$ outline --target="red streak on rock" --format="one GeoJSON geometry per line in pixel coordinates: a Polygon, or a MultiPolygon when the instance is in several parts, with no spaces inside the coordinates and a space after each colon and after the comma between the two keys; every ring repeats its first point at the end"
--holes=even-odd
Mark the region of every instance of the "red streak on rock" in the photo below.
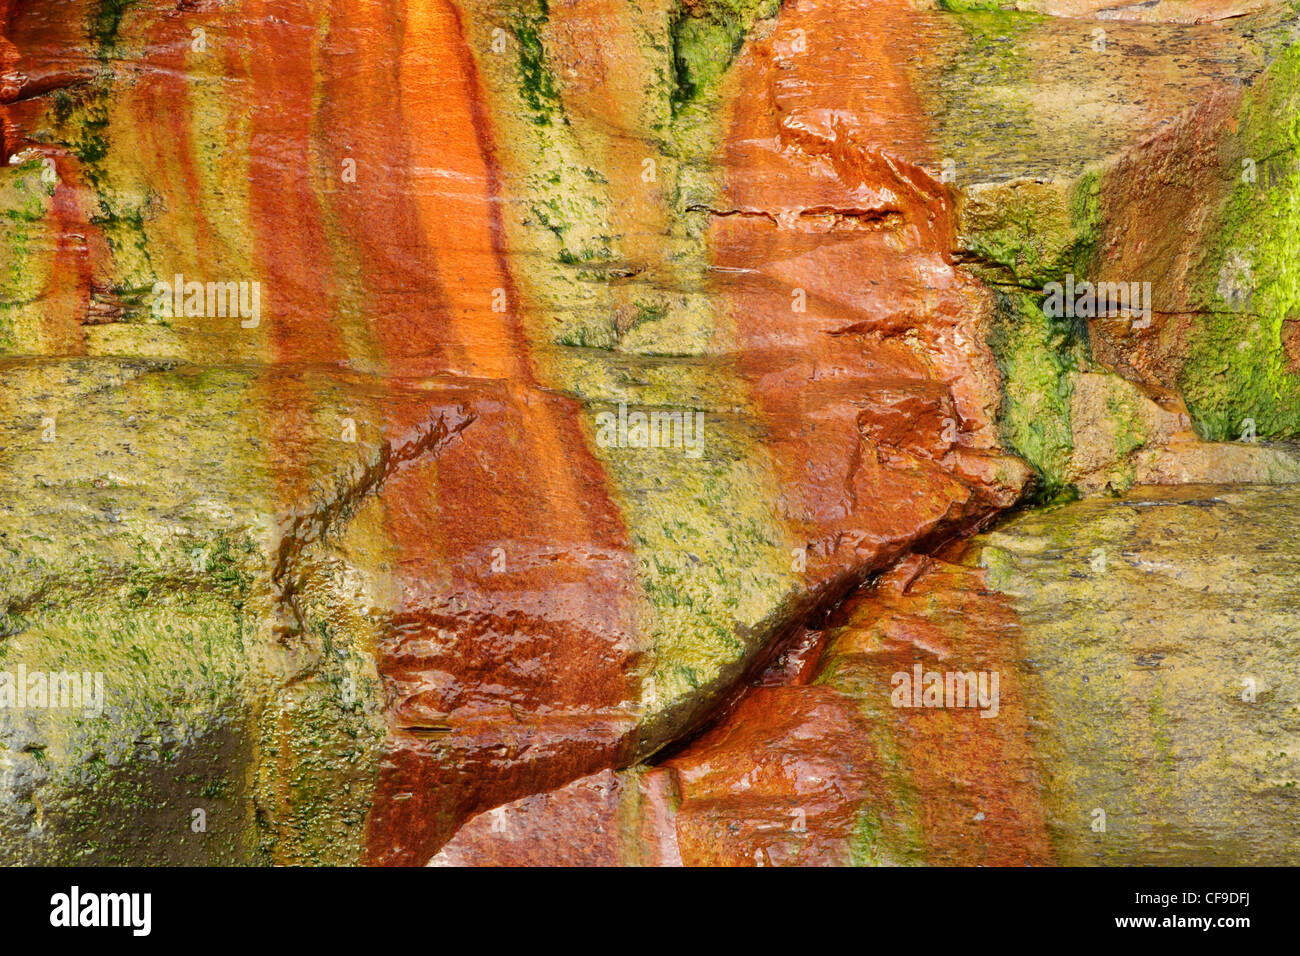
{"type": "MultiPolygon", "coordinates": [[[[33,98],[15,102],[16,97],[32,95],[34,88],[46,89],[66,84],[79,62],[75,52],[82,45],[69,40],[80,35],[46,6],[18,0],[6,0],[0,7],[0,104],[4,132],[0,137],[0,163],[7,164],[10,156],[32,144],[24,138],[25,116],[45,107],[33,98]]],[[[94,233],[78,170],[70,157],[49,149],[40,150],[55,161],[58,179],[52,199],[54,242],[49,281],[42,291],[44,351],[52,355],[77,355],[86,352],[80,324],[90,310],[92,274],[91,244],[94,233]]],[[[79,9],[66,3],[67,12],[79,9]]]]}
{"type": "MultiPolygon", "coordinates": [[[[405,309],[380,307],[372,320],[391,372],[451,375],[468,387],[463,408],[475,420],[434,460],[415,461],[392,478],[383,491],[388,532],[396,549],[401,601],[379,655],[391,702],[392,731],[369,822],[369,858],[376,863],[422,863],[473,812],[625,761],[635,723],[637,654],[629,637],[630,557],[624,529],[580,424],[582,408],[540,388],[520,318],[524,303],[509,273],[499,212],[499,179],[477,74],[454,5],[436,0],[407,6],[400,49],[399,98],[370,98],[367,114],[346,125],[364,190],[341,204],[344,214],[392,223],[397,235],[410,238],[412,261],[367,277],[377,285],[396,280],[405,309]],[[399,130],[405,132],[405,167],[388,165],[399,130]]],[[[356,52],[346,69],[381,74],[393,63],[394,45],[373,22],[339,10],[333,41],[356,52]]],[[[378,261],[393,244],[371,226],[355,232],[366,262],[378,261]]]]}
{"type": "Polygon", "coordinates": [[[85,194],[77,185],[77,173],[64,156],[55,160],[59,180],[52,198],[52,208],[56,227],[55,252],[48,283],[42,294],[45,321],[44,326],[45,346],[49,354],[62,355],[85,354],[85,344],[80,321],[87,315],[90,307],[92,270],[88,238],[92,233],[89,217],[81,202],[85,194]]]}
{"type": "Polygon", "coordinates": [[[676,777],[683,798],[676,820],[676,838],[685,865],[843,865],[850,862],[849,847],[858,820],[857,811],[866,802],[883,806],[888,795],[871,746],[871,727],[852,699],[825,686],[759,687],[745,697],[729,717],[665,765],[676,777]]]}
{"type": "Polygon", "coordinates": [[[772,35],[750,44],[733,69],[730,130],[721,157],[727,172],[711,235],[717,290],[734,315],[740,368],[768,422],[770,447],[784,492],[781,504],[795,540],[807,546],[807,578],[812,589],[851,571],[883,566],[918,542],[955,530],[1015,498],[1020,483],[1001,484],[986,477],[995,445],[990,413],[996,400],[997,371],[975,332],[988,294],[949,264],[953,218],[949,193],[913,163],[930,156],[919,103],[908,87],[895,40],[911,9],[901,0],[884,2],[802,0],[785,8],[772,35]]]}
{"type": "Polygon", "coordinates": [[[249,150],[251,211],[257,244],[259,274],[265,277],[263,307],[270,317],[269,331],[279,361],[335,362],[348,357],[336,324],[334,280],[337,265],[325,234],[322,208],[317,198],[319,176],[313,146],[318,140],[314,122],[317,87],[314,57],[316,5],[305,0],[246,0],[241,20],[245,25],[249,78],[253,93],[249,150]]]}
{"type": "Polygon", "coordinates": [[[17,48],[7,36],[10,30],[9,21],[14,0],[0,0],[0,162],[6,162],[9,155],[9,145],[13,136],[7,104],[20,94],[20,82],[16,74],[16,68],[21,57],[17,48]]]}
{"type": "Polygon", "coordinates": [[[1007,598],[986,588],[981,571],[913,555],[884,577],[875,587],[856,596],[839,612],[849,621],[833,640],[827,656],[837,669],[856,672],[855,685],[868,692],[877,733],[887,733],[898,751],[898,765],[904,769],[907,790],[915,794],[916,812],[928,862],[949,865],[1045,865],[1053,859],[1047,834],[1036,759],[1031,749],[1029,715],[1020,660],[1019,621],[1007,598]],[[894,691],[894,674],[912,674],[918,662],[925,672],[998,674],[997,716],[985,717],[978,706],[896,707],[884,705],[894,691]]]}
{"type": "MultiPolygon", "coordinates": [[[[231,281],[252,280],[257,276],[229,274],[231,264],[219,246],[204,204],[204,187],[195,150],[198,139],[195,129],[194,101],[187,72],[187,55],[192,39],[190,22],[179,14],[173,4],[158,3],[150,15],[149,68],[133,79],[132,94],[152,119],[133,128],[150,157],[151,186],[161,196],[174,197],[173,205],[185,204],[174,211],[182,214],[171,220],[184,223],[185,233],[173,237],[173,261],[157,263],[158,268],[169,272],[159,278],[171,284],[175,274],[182,274],[187,282],[231,281]]],[[[137,6],[131,14],[144,14],[144,8],[137,6]]],[[[232,329],[230,335],[242,334],[232,329]]]]}
{"type": "Polygon", "coordinates": [[[619,774],[608,770],[579,779],[557,791],[530,796],[480,815],[469,821],[431,862],[438,866],[515,865],[586,866],[681,865],[671,819],[678,796],[673,775],[664,770],[619,774]]]}

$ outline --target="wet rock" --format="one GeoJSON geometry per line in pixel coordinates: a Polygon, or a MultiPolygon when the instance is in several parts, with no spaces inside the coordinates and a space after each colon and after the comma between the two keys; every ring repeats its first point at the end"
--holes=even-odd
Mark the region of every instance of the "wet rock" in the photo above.
{"type": "MultiPolygon", "coordinates": [[[[171,361],[84,359],[4,360],[3,475],[0,511],[0,669],[19,695],[48,683],[46,697],[8,700],[0,726],[5,742],[2,858],[15,863],[248,862],[266,859],[256,819],[254,777],[259,764],[300,724],[290,699],[309,685],[342,713],[328,723],[331,734],[372,733],[379,713],[373,659],[355,631],[329,635],[325,619],[308,620],[295,595],[302,551],[382,470],[393,442],[363,421],[349,443],[335,429],[352,404],[339,396],[362,390],[353,383],[318,375],[298,379],[318,397],[314,415],[301,415],[268,461],[259,416],[267,384],[258,370],[189,366],[171,361]],[[278,465],[313,474],[315,487],[277,516],[269,506],[278,465]],[[347,702],[338,693],[344,680],[356,689],[347,702]]],[[[298,757],[279,751],[276,764],[292,776],[298,757]]],[[[344,773],[331,766],[325,777],[337,783],[344,773]]]]}
{"type": "MultiPolygon", "coordinates": [[[[600,4],[414,4],[408,11],[332,10],[309,3],[183,8],[151,1],[111,7],[69,0],[55,10],[17,2],[6,20],[17,97],[5,109],[18,162],[0,171],[6,204],[25,224],[5,245],[16,276],[0,331],[13,368],[109,368],[161,362],[178,379],[216,377],[227,405],[194,417],[207,392],[163,391],[132,413],[150,435],[130,496],[112,496],[104,527],[153,527],[157,484],[203,510],[202,533],[245,539],[257,608],[244,604],[250,645],[231,645],[232,712],[205,710],[204,726],[238,723],[256,796],[238,801],[241,820],[257,820],[257,851],[277,860],[357,859],[422,863],[469,814],[648,756],[697,724],[806,612],[830,605],[867,574],[921,540],[937,540],[1017,499],[1029,471],[1001,451],[989,425],[997,372],[980,339],[991,299],[944,261],[951,225],[945,195],[919,168],[892,166],[867,140],[827,181],[812,126],[777,167],[728,159],[728,144],[770,118],[727,103],[780,80],[767,53],[750,54],[734,92],[709,51],[731,48],[774,4],[613,11],[600,4]],[[891,260],[838,293],[826,278],[865,257],[891,260]],[[658,413],[673,431],[664,442],[608,425],[658,413]],[[211,315],[211,283],[244,297],[211,315]],[[242,683],[266,654],[275,662],[265,680],[242,683]],[[883,304],[893,317],[878,329],[860,319],[883,304]],[[787,200],[772,203],[770,175],[781,174],[787,200]],[[687,73],[669,70],[671,49],[681,51],[687,73]],[[752,264],[729,280],[725,259],[752,264]],[[609,43],[587,42],[597,20],[609,43]]],[[[20,376],[12,380],[12,427],[30,438],[45,404],[57,418],[78,399],[76,383],[51,381],[48,395],[20,376]]],[[[45,449],[71,481],[117,480],[68,450],[84,428],[111,444],[122,425],[91,400],[66,444],[45,449]]],[[[91,605],[105,594],[120,539],[102,533],[80,538],[91,605]]],[[[864,86],[835,87],[827,59],[810,75],[827,89],[821,103],[855,110],[864,86]]],[[[12,524],[40,527],[44,500],[20,487],[12,524]]],[[[112,406],[134,402],[131,387],[99,393],[112,406]]],[[[47,497],[66,510],[72,492],[60,485],[47,497]]],[[[123,609],[126,627],[154,611],[123,609]]],[[[86,509],[65,517],[70,541],[86,509]]]]}
{"type": "Polygon", "coordinates": [[[1136,488],[1119,500],[1089,500],[1016,520],[976,543],[965,560],[987,566],[990,584],[1009,598],[1023,625],[1027,706],[1034,716],[1034,745],[1045,776],[1043,793],[1057,858],[1063,862],[1222,863],[1287,863],[1300,851],[1287,821],[1292,813],[1295,698],[1289,642],[1295,631],[1293,603],[1295,489],[1288,487],[1190,486],[1179,488],[1136,488]]]}
{"type": "Polygon", "coordinates": [[[1178,400],[1168,401],[1172,408],[1163,407],[1127,380],[1111,374],[1079,373],[1070,376],[1070,413],[1074,440],[1068,475],[1081,492],[1125,491],[1133,485],[1231,482],[1250,484],[1293,482],[1300,479],[1300,459],[1293,444],[1261,443],[1250,433],[1245,441],[1230,443],[1201,442],[1192,429],[1192,420],[1178,400]]]}
{"type": "MultiPolygon", "coordinates": [[[[1270,267],[1257,276],[1256,261],[1276,261],[1270,249],[1295,231],[1283,197],[1294,191],[1292,164],[1260,159],[1290,152],[1295,23],[1285,7],[1269,7],[1223,25],[1189,26],[1123,23],[1136,9],[1096,11],[1094,21],[1037,20],[1018,13],[963,13],[972,41],[959,69],[944,74],[930,100],[938,102],[939,136],[959,190],[958,249],[963,261],[1000,288],[998,325],[1008,330],[992,340],[1007,386],[1001,421],[1005,440],[1040,469],[1051,487],[1079,483],[1070,463],[1074,444],[1090,440],[1071,424],[1071,397],[1075,372],[1110,373],[1133,382],[1158,404],[1189,417],[1199,439],[1238,440],[1244,434],[1278,440],[1295,436],[1295,394],[1283,331],[1296,303],[1270,267]],[[1043,315],[1046,284],[1068,280],[1078,284],[1126,284],[1143,307],[1086,315],[1043,315]],[[1007,95],[973,96],[964,68],[986,76],[1007,95]],[[1106,71],[1109,79],[1073,86],[1092,71],[1106,71]],[[1068,108],[1051,102],[1061,92],[1074,100],[1068,108]]],[[[1212,470],[1213,450],[1196,448],[1188,473],[1226,482],[1240,473],[1241,456],[1217,475],[1212,470]]],[[[1145,481],[1180,472],[1175,466],[1155,469],[1145,481]]],[[[1190,446],[1163,450],[1168,460],[1182,459],[1190,446]]],[[[1184,18],[1150,8],[1151,18],[1178,22],[1184,18]]]]}
{"type": "MultiPolygon", "coordinates": [[[[1032,286],[1099,261],[1118,275],[1158,262],[1240,300],[1258,282],[1258,327],[1240,362],[1274,362],[1272,329],[1292,305],[1284,273],[1262,263],[1289,261],[1285,182],[1234,221],[1283,236],[1277,249],[1205,255],[1220,210],[1186,203],[1161,169],[1187,154],[1214,203],[1229,193],[1212,158],[1239,112],[1253,151],[1286,141],[1290,37],[1275,8],[1226,27],[1119,22],[1184,14],[1105,11],[1109,59],[1092,56],[1083,21],[864,2],[424,0],[408,3],[0,2],[1,169],[0,342],[6,495],[0,501],[6,665],[98,667],[108,679],[108,724],[32,715],[5,724],[6,810],[29,832],[1,849],[11,858],[425,863],[469,820],[446,859],[473,861],[484,812],[502,807],[558,834],[570,800],[587,820],[622,820],[630,805],[676,821],[678,840],[645,846],[612,822],[623,849],[555,850],[563,859],[748,862],[957,859],[921,811],[895,808],[900,762],[864,739],[880,730],[846,690],[876,658],[790,654],[791,642],[873,573],[982,525],[1028,490],[1121,488],[1129,480],[1280,480],[1292,465],[1283,452],[1203,448],[1181,423],[1187,413],[1202,440],[1248,414],[1265,440],[1288,436],[1290,371],[1230,401],[1162,311],[1149,335],[1089,334],[1045,316],[1032,286]],[[1124,239],[1128,203],[1189,222],[1157,246],[1124,239]],[[754,735],[716,720],[733,705],[782,740],[753,775],[754,735]],[[107,843],[72,818],[112,803],[119,780],[127,793],[107,843]],[[181,811],[215,799],[208,844],[181,811]],[[194,551],[224,555],[215,583],[191,564],[194,551]],[[731,799],[746,786],[763,798],[735,822],[731,799]],[[813,820],[792,842],[780,827],[794,807],[813,820]],[[220,779],[192,779],[204,763],[223,767],[220,779]]],[[[1001,814],[963,860],[1038,860],[1036,818],[991,770],[975,790],[1001,814]]],[[[1193,331],[1206,327],[1201,293],[1168,304],[1193,331]]],[[[1179,9],[1198,22],[1243,9],[1199,2],[1179,9]]],[[[996,748],[1028,780],[1027,757],[999,736],[996,748]]],[[[989,622],[980,655],[1002,654],[989,622]]]]}
{"type": "MultiPolygon", "coordinates": [[[[1298,493],[1293,486],[1135,487],[1126,497],[1089,499],[1024,515],[949,551],[948,560],[911,556],[841,608],[827,631],[815,677],[779,686],[757,686],[710,731],[652,769],[606,782],[610,788],[655,786],[676,796],[671,813],[623,803],[619,827],[589,831],[580,839],[625,861],[647,848],[674,847],[683,864],[755,865],[920,863],[1010,865],[1292,863],[1300,852],[1292,827],[1296,693],[1289,640],[1295,634],[1293,520],[1298,493]]],[[[498,811],[519,824],[508,845],[492,829],[490,815],[471,820],[434,862],[545,864],[545,847],[579,839],[584,803],[565,790],[545,797],[545,826],[533,843],[521,804],[498,811]]]]}

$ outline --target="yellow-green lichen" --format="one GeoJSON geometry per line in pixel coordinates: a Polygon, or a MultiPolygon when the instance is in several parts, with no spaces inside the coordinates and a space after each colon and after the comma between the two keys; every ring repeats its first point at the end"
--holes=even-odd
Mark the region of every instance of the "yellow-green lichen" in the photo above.
{"type": "Polygon", "coordinates": [[[1197,280],[1197,298],[1205,304],[1193,327],[1189,356],[1178,382],[1199,430],[1209,439],[1237,440],[1253,421],[1255,434],[1264,439],[1300,436],[1300,377],[1282,345],[1283,324],[1300,316],[1300,169],[1300,45],[1283,51],[1245,94],[1238,119],[1241,152],[1258,163],[1253,182],[1241,175],[1226,203],[1212,246],[1205,253],[1197,280]]]}

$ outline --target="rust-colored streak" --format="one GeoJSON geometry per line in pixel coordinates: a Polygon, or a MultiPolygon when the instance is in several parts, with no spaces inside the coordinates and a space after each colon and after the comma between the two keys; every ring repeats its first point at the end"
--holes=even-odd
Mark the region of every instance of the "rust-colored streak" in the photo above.
{"type": "Polygon", "coordinates": [[[666,765],[677,778],[684,797],[676,819],[676,839],[685,865],[843,865],[850,862],[849,848],[862,804],[881,804],[886,796],[870,741],[870,723],[861,716],[853,700],[825,686],[760,687],[752,691],[723,722],[666,765]]]}
{"type": "Polygon", "coordinates": [[[783,490],[781,505],[795,539],[808,546],[810,583],[866,566],[882,566],[920,540],[955,528],[1005,502],[1014,490],[993,487],[963,462],[971,452],[986,453],[995,441],[987,412],[996,381],[990,357],[967,349],[981,302],[977,286],[951,267],[952,217],[949,194],[915,164],[931,156],[922,114],[899,60],[908,54],[902,35],[909,9],[903,1],[833,3],[805,0],[785,8],[772,34],[747,46],[731,77],[731,121],[720,157],[727,174],[710,231],[716,290],[734,317],[738,364],[768,422],[769,442],[783,490]]]}
{"type": "MultiPolygon", "coordinates": [[[[54,160],[58,179],[51,202],[53,242],[49,279],[42,293],[42,349],[52,355],[77,355],[86,352],[81,323],[90,309],[93,268],[91,256],[94,231],[77,167],[70,157],[60,152],[43,147],[44,154],[54,160]]],[[[31,145],[23,135],[27,114],[42,108],[33,98],[15,102],[20,96],[30,96],[36,88],[50,88],[52,78],[65,78],[75,72],[76,51],[81,45],[70,40],[76,35],[70,25],[44,9],[38,11],[21,2],[6,2],[0,9],[0,101],[3,104],[2,162],[7,164],[11,155],[31,145]]],[[[77,9],[67,4],[69,12],[77,9]]]]}
{"type": "Polygon", "coordinates": [[[1020,664],[1020,622],[1006,597],[985,588],[983,572],[927,558],[911,557],[840,610],[849,622],[834,640],[828,654],[841,671],[860,669],[863,678],[856,684],[868,694],[879,732],[889,735],[905,773],[907,790],[916,795],[915,810],[926,860],[932,864],[1010,866],[1051,864],[1052,860],[1020,664]],[[884,706],[894,692],[894,674],[912,674],[918,662],[924,672],[998,675],[996,707],[956,706],[946,698],[939,707],[884,706]]]}
{"type": "Polygon", "coordinates": [[[89,240],[92,229],[88,215],[82,204],[83,193],[77,187],[78,174],[66,157],[61,156],[55,161],[59,179],[55,188],[52,205],[55,228],[55,251],[49,281],[41,294],[45,304],[43,330],[45,347],[50,354],[61,355],[85,354],[85,344],[81,329],[81,321],[90,309],[92,271],[89,240]]]}
{"type": "MultiPolygon", "coordinates": [[[[248,198],[254,245],[248,252],[255,276],[223,275],[226,280],[252,279],[261,282],[264,329],[244,333],[264,337],[275,365],[338,364],[350,358],[340,329],[335,280],[338,264],[326,235],[324,209],[317,197],[321,177],[316,154],[321,138],[314,119],[318,86],[316,60],[318,5],[307,0],[246,1],[235,33],[240,57],[226,53],[227,68],[245,84],[248,115],[248,198]]],[[[264,427],[275,450],[272,462],[276,501],[282,513],[293,515],[301,502],[310,500],[313,477],[303,466],[312,456],[292,453],[301,446],[302,436],[315,433],[312,417],[317,398],[302,378],[273,367],[262,378],[269,399],[264,427]]]]}
{"type": "Polygon", "coordinates": [[[316,4],[301,0],[249,1],[245,3],[249,80],[253,90],[250,139],[250,203],[258,245],[257,265],[265,288],[264,306],[269,316],[269,332],[280,361],[336,362],[347,356],[335,323],[334,262],[322,224],[322,210],[316,197],[317,171],[315,164],[313,119],[317,86],[314,65],[316,4]]]}
{"type": "MultiPolygon", "coordinates": [[[[386,526],[398,553],[399,606],[380,650],[380,669],[390,694],[392,731],[369,823],[369,858],[375,863],[423,863],[470,814],[537,789],[553,787],[617,762],[631,743],[635,661],[628,620],[630,561],[625,531],[580,426],[581,406],[539,389],[520,318],[524,305],[509,272],[499,214],[500,186],[479,82],[454,5],[425,2],[407,5],[400,53],[400,101],[377,105],[384,120],[352,134],[359,169],[393,180],[377,183],[376,195],[395,197],[398,182],[409,188],[397,218],[429,263],[411,311],[380,310],[375,329],[389,368],[454,376],[469,386],[465,406],[476,420],[432,462],[412,463],[385,487],[386,526]],[[406,171],[368,162],[368,149],[384,147],[373,133],[405,130],[406,171]]],[[[335,24],[366,68],[386,62],[392,50],[371,23],[335,24]]],[[[351,199],[344,208],[373,215],[351,199]]]]}
{"type": "Polygon", "coordinates": [[[380,369],[395,375],[427,376],[450,368],[444,298],[436,249],[428,242],[421,217],[417,163],[404,126],[402,52],[407,29],[403,5],[389,2],[333,0],[328,9],[328,31],[321,37],[320,120],[320,164],[328,172],[320,187],[337,222],[340,262],[355,269],[361,281],[362,300],[349,305],[360,313],[374,346],[380,369]]]}
{"type": "Polygon", "coordinates": [[[558,790],[531,795],[478,816],[466,823],[431,862],[440,866],[522,866],[543,864],[551,866],[681,866],[672,827],[673,809],[679,798],[671,771],[656,769],[640,773],[615,773],[608,770],[579,779],[558,790]]]}
{"type": "Polygon", "coordinates": [[[187,53],[191,39],[190,27],[172,11],[165,11],[154,22],[155,33],[149,54],[152,69],[144,73],[133,92],[152,121],[137,128],[142,148],[149,156],[154,188],[163,196],[184,198],[185,235],[177,237],[173,253],[178,257],[175,261],[158,263],[160,270],[166,271],[166,281],[171,282],[174,274],[186,275],[188,281],[222,281],[254,278],[250,276],[229,276],[222,273],[219,253],[204,201],[203,186],[194,149],[194,103],[186,70],[187,53]]]}
{"type": "Polygon", "coordinates": [[[720,724],[664,765],[676,775],[682,800],[674,825],[682,859],[687,865],[787,865],[912,862],[952,865],[1043,865],[1053,863],[1021,676],[1018,621],[1006,598],[985,589],[980,571],[912,555],[839,609],[813,683],[755,687],[720,724]],[[911,675],[917,662],[925,672],[997,673],[999,681],[993,708],[962,701],[922,707],[894,706],[895,674],[911,675]]]}
{"type": "Polygon", "coordinates": [[[10,27],[9,23],[13,0],[0,0],[0,162],[5,162],[10,154],[9,147],[14,137],[9,110],[7,104],[20,95],[21,83],[17,73],[17,67],[21,57],[15,44],[9,38],[10,27]]]}

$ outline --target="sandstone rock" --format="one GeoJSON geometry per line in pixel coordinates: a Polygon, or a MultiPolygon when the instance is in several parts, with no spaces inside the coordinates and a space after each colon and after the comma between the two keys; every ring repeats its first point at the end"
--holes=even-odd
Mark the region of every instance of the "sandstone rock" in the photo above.
{"type": "Polygon", "coordinates": [[[1054,486],[1073,483],[1068,464],[1075,437],[1069,414],[1073,372],[1113,372],[1139,385],[1152,399],[1183,401],[1199,436],[1218,441],[1237,439],[1247,427],[1266,440],[1296,436],[1296,384],[1285,347],[1285,324],[1297,307],[1288,283],[1271,265],[1259,272],[1255,261],[1278,262],[1272,248],[1295,231],[1287,199],[1295,190],[1293,164],[1276,159],[1292,152],[1295,22],[1283,6],[1224,24],[1193,27],[1118,23],[1088,29],[1078,21],[1035,21],[1020,14],[965,13],[979,48],[999,50],[994,83],[1007,95],[974,101],[971,85],[959,70],[941,80],[941,138],[959,189],[959,254],[981,275],[1004,290],[999,322],[1008,332],[993,341],[1007,383],[1002,433],[1054,486]],[[1094,282],[1151,283],[1150,315],[1068,320],[1041,315],[1044,284],[1067,276],[1094,282]],[[1074,83],[1090,71],[1106,71],[1107,79],[1075,87],[1053,78],[1068,68],[1074,83]],[[1051,96],[1083,96],[1071,107],[1051,105],[1051,96]],[[991,112],[994,120],[982,134],[971,123],[991,112]]]}
{"type": "MultiPolygon", "coordinates": [[[[813,125],[781,157],[728,158],[728,145],[772,117],[755,110],[780,70],[761,50],[724,76],[707,51],[734,45],[774,4],[612,9],[603,4],[414,4],[405,12],[249,3],[179,9],[154,1],[107,5],[69,0],[56,10],[13,4],[6,128],[20,161],[3,170],[8,206],[26,225],[5,246],[16,276],[3,337],[15,368],[101,359],[105,368],[147,361],[246,381],[243,401],[202,432],[201,448],[239,449],[240,459],[195,479],[214,502],[210,535],[246,527],[261,605],[248,623],[256,637],[232,669],[251,674],[264,653],[277,662],[265,679],[233,691],[253,794],[236,800],[242,839],[272,859],[423,862],[468,814],[647,756],[700,722],[776,636],[918,542],[939,539],[1017,499],[1029,471],[1001,451],[991,427],[998,373],[981,337],[993,300],[945,261],[952,227],[945,192],[915,166],[894,163],[866,138],[828,179],[813,125]],[[704,422],[695,450],[602,441],[602,416],[657,411],[704,422]],[[216,315],[189,303],[187,283],[258,283],[260,309],[216,315]],[[381,464],[336,444],[347,419],[385,435],[381,464]],[[346,678],[360,709],[353,745],[326,731],[346,678]],[[183,308],[158,310],[157,282],[181,285],[183,308]],[[836,286],[863,257],[881,258],[880,272],[836,286]],[[328,656],[342,646],[371,659],[338,672],[328,656]],[[296,633],[301,657],[280,661],[284,628],[296,633]],[[595,21],[610,42],[588,43],[595,21]]],[[[147,522],[158,482],[185,496],[166,458],[136,476],[137,496],[116,506],[127,527],[147,522]]],[[[864,85],[838,86],[828,58],[812,68],[822,108],[861,112],[864,85]]],[[[40,406],[74,401],[66,384],[48,400],[15,379],[13,428],[31,439],[40,406]]],[[[39,526],[41,504],[19,475],[13,524],[39,526]]],[[[80,544],[93,569],[109,565],[115,544],[92,536],[80,544]]],[[[82,424],[112,443],[119,425],[90,406],[82,424]]],[[[164,403],[192,419],[206,395],[167,392],[164,403]]],[[[172,450],[195,467],[217,461],[179,441],[172,450]]],[[[96,601],[111,583],[94,569],[85,588],[96,601]]]]}
{"type": "Polygon", "coordinates": [[[844,606],[827,630],[815,676],[780,686],[756,686],[716,727],[652,769],[601,781],[607,792],[674,794],[672,801],[619,800],[616,827],[589,827],[581,795],[597,785],[594,780],[473,819],[435,859],[434,863],[547,863],[555,849],[577,842],[620,862],[753,865],[922,863],[1183,865],[1224,863],[1289,864],[1300,854],[1293,826],[1295,679],[1290,642],[1295,633],[1294,486],[1185,486],[1177,488],[1139,487],[1122,498],[1095,498],[1019,517],[939,558],[910,557],[844,606]],[[955,674],[998,674],[996,692],[974,699],[943,697],[955,674]],[[936,702],[898,690],[918,671],[940,675],[936,702]],[[492,827],[511,820],[508,838],[492,827]]]}
{"type": "Polygon", "coordinates": [[[1130,382],[1111,374],[1077,373],[1070,376],[1070,412],[1073,435],[1073,450],[1068,473],[1073,484],[1087,494],[1102,490],[1125,491],[1133,485],[1231,483],[1264,484],[1300,481],[1300,459],[1293,445],[1259,443],[1253,434],[1245,441],[1230,444],[1203,442],[1191,431],[1191,420],[1180,401],[1167,399],[1172,408],[1163,408],[1130,382]]]}
{"type": "MultiPolygon", "coordinates": [[[[789,647],[858,585],[910,552],[932,551],[1036,491],[1121,489],[1129,480],[1282,480],[1294,472],[1284,449],[1207,446],[1249,417],[1263,440],[1294,436],[1295,374],[1280,331],[1293,312],[1291,170],[1238,189],[1241,150],[1261,159],[1292,142],[1294,30],[1282,7],[1167,0],[1154,10],[1043,7],[1046,13],[1104,18],[1107,44],[1094,52],[1088,22],[1023,13],[916,9],[909,2],[730,0],[413,0],[409,3],[1,0],[0,324],[2,665],[105,673],[105,722],[57,711],[0,716],[5,860],[425,863],[468,823],[442,860],[475,861],[484,812],[506,807],[559,834],[568,820],[653,815],[614,847],[555,849],[570,861],[1040,860],[1040,813],[1007,792],[1031,772],[1014,733],[990,738],[1016,772],[980,783],[1006,829],[961,856],[893,804],[903,759],[859,741],[882,730],[847,691],[878,665],[854,656],[805,695],[773,673],[806,679],[818,666],[789,647]],[[1118,280],[1160,272],[1151,329],[1086,328],[1044,316],[1039,286],[1071,270],[1118,280]],[[772,842],[790,798],[813,816],[806,842],[772,842]],[[729,843],[737,787],[763,797],[729,843]],[[751,767],[758,729],[771,722],[780,746],[751,767]],[[1181,223],[1148,242],[1133,225],[1144,218],[1181,223]],[[733,704],[754,729],[717,722],[733,704]],[[1245,348],[1224,350],[1245,314],[1245,348]],[[736,695],[776,660],[759,692],[736,695]],[[1196,195],[1169,172],[1181,162],[1196,195]]],[[[976,658],[1004,653],[991,610],[976,658]]]]}

